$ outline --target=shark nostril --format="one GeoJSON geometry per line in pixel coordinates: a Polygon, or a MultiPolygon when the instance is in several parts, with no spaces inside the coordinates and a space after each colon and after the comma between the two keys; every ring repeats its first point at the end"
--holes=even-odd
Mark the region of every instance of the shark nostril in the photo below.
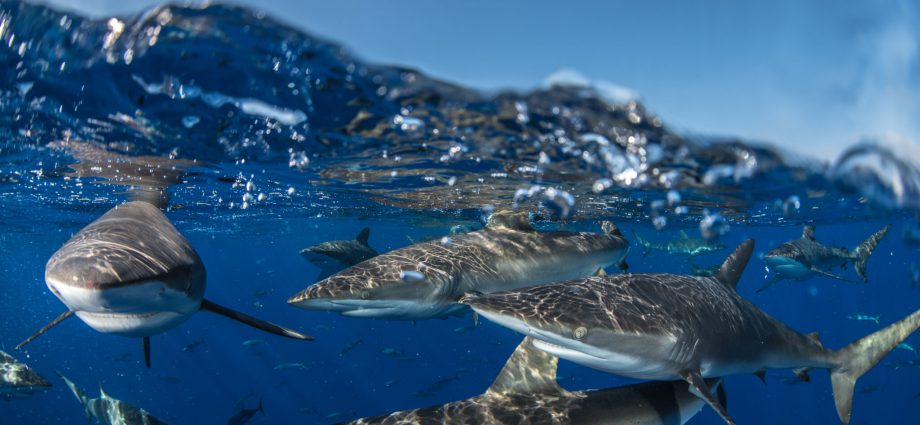
{"type": "Polygon", "coordinates": [[[580,340],[585,337],[587,333],[587,329],[584,327],[579,327],[574,330],[573,335],[576,340],[580,340]]]}

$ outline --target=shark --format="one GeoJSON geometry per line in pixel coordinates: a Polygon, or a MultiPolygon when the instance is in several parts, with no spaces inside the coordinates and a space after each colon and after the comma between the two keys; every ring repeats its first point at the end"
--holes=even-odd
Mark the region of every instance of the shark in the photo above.
{"type": "Polygon", "coordinates": [[[370,228],[365,228],[358,233],[354,240],[338,240],[323,242],[306,248],[300,251],[300,255],[320,269],[319,281],[346,268],[367,260],[378,255],[377,251],[370,247],[368,242],[370,233],[370,228]]]}
{"type": "Polygon", "coordinates": [[[643,255],[647,256],[651,250],[657,250],[666,252],[672,254],[685,254],[692,257],[711,252],[722,250],[726,247],[722,244],[717,242],[704,239],[692,238],[687,234],[685,230],[680,230],[678,238],[664,243],[653,243],[642,237],[636,232],[634,232],[637,244],[643,248],[643,255]]]}
{"type": "Polygon", "coordinates": [[[0,351],[0,398],[7,401],[17,398],[26,398],[51,387],[51,383],[34,371],[27,365],[20,362],[4,351],[0,351]]]}
{"type": "Polygon", "coordinates": [[[850,422],[853,391],[857,379],[872,368],[888,353],[920,327],[920,310],[839,350],[825,348],[814,334],[801,334],[765,313],[737,293],[736,286],[754,248],[754,240],[746,240],[726,259],[718,273],[711,277],[656,273],[644,273],[597,276],[489,294],[468,294],[460,300],[486,319],[534,338],[534,345],[543,351],[588,367],[614,374],[649,380],[683,380],[729,424],[735,424],[725,408],[711,393],[706,378],[748,373],[760,374],[767,368],[825,368],[830,370],[836,410],[844,425],[850,422]]]}
{"type": "Polygon", "coordinates": [[[866,271],[868,259],[881,240],[887,235],[891,227],[887,225],[870,236],[855,249],[851,252],[845,248],[828,247],[816,241],[815,236],[815,227],[810,225],[804,225],[801,238],[785,242],[765,255],[764,260],[769,270],[773,273],[764,285],[756,291],[761,292],[782,280],[789,279],[803,281],[818,275],[844,281],[849,280],[829,271],[833,267],[837,266],[844,268],[848,262],[852,262],[859,278],[864,282],[868,281],[866,271]]]}
{"type": "Polygon", "coordinates": [[[179,325],[200,310],[216,313],[269,333],[301,340],[313,340],[308,335],[261,320],[205,299],[206,270],[196,251],[156,206],[144,201],[133,201],[115,207],[79,231],[50,257],[45,267],[45,283],[50,290],[68,309],[15,348],[21,348],[59,323],[74,315],[96,331],[130,337],[142,338],[146,365],[150,368],[150,336],[164,332],[179,325]]]}
{"type": "Polygon", "coordinates": [[[252,420],[252,419],[256,414],[261,412],[264,416],[264,412],[262,400],[260,400],[258,406],[254,408],[250,409],[240,406],[236,413],[228,420],[227,425],[244,425],[252,420]]]}
{"type": "Polygon", "coordinates": [[[431,242],[419,243],[382,254],[337,273],[306,288],[290,298],[287,302],[302,309],[334,311],[345,316],[410,321],[466,314],[469,308],[456,302],[464,293],[473,291],[486,293],[590,275],[607,266],[616,264],[626,269],[625,257],[628,251],[628,243],[614,223],[602,222],[603,234],[565,231],[538,232],[532,227],[528,214],[506,211],[493,212],[484,229],[431,242]]]}
{"type": "Polygon", "coordinates": [[[83,407],[87,420],[92,420],[105,425],[165,425],[165,422],[155,417],[145,410],[131,405],[108,395],[100,384],[100,398],[90,398],[78,387],[61,373],[56,372],[70,389],[83,407]]]}
{"type": "MultiPolygon", "coordinates": [[[[399,425],[438,423],[477,424],[491,425],[506,424],[544,423],[576,425],[673,425],[684,424],[704,407],[705,403],[690,392],[688,384],[682,381],[662,382],[656,381],[605,389],[571,392],[562,388],[556,380],[558,357],[535,348],[532,337],[527,336],[519,345],[507,361],[490,387],[483,394],[467,399],[436,406],[397,412],[386,415],[359,419],[347,423],[353,425],[367,425],[376,424],[399,425]]],[[[725,394],[719,378],[707,379],[708,386],[714,390],[721,403],[725,405],[725,394]]]]}

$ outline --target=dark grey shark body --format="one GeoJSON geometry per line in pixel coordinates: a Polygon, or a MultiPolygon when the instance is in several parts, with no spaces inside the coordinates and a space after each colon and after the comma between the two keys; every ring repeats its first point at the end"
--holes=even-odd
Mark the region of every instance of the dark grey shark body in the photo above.
{"type": "Polygon", "coordinates": [[[764,259],[773,274],[765,285],[758,289],[758,293],[783,279],[806,280],[816,275],[820,275],[840,280],[848,280],[832,273],[830,270],[837,267],[844,268],[849,263],[853,263],[857,274],[863,282],[867,282],[866,269],[868,258],[881,240],[886,236],[890,229],[890,224],[884,227],[869,237],[854,250],[850,251],[845,248],[831,247],[821,244],[815,240],[815,226],[805,225],[801,238],[785,242],[765,255],[764,259]]]}
{"type": "MultiPolygon", "coordinates": [[[[826,368],[831,370],[838,413],[844,422],[849,421],[854,381],[920,326],[920,311],[837,352],[823,347],[816,337],[800,334],[765,313],[736,293],[734,288],[753,250],[753,241],[746,241],[733,253],[714,277],[704,277],[664,274],[629,274],[587,278],[486,295],[469,295],[460,300],[486,318],[536,338],[536,347],[586,366],[630,377],[660,380],[686,379],[702,396],[708,393],[703,378],[743,373],[756,373],[767,368],[826,368]]],[[[723,408],[712,397],[704,397],[729,423],[733,423],[723,408]]]]}
{"type": "Polygon", "coordinates": [[[299,254],[309,261],[321,270],[317,280],[321,280],[346,268],[367,260],[379,254],[369,246],[368,241],[370,229],[365,227],[354,240],[339,240],[323,242],[301,250],[299,254]]]}
{"type": "Polygon", "coordinates": [[[421,243],[382,254],[338,273],[307,288],[290,298],[288,302],[302,308],[337,311],[347,316],[408,320],[442,317],[464,313],[467,308],[455,302],[467,291],[487,293],[593,274],[600,267],[616,264],[626,267],[624,260],[629,244],[612,223],[605,223],[605,234],[560,231],[538,232],[531,226],[526,215],[503,215],[496,212],[486,229],[452,237],[445,241],[421,243]]]}
{"type": "Polygon", "coordinates": [[[16,398],[22,398],[29,397],[36,393],[47,389],[51,387],[51,383],[35,372],[25,364],[18,361],[6,352],[0,351],[0,399],[9,400],[16,398]]]}
{"type": "Polygon", "coordinates": [[[70,389],[83,407],[87,420],[94,420],[105,425],[165,425],[166,423],[155,417],[145,410],[108,396],[100,385],[100,398],[90,398],[71,381],[58,371],[60,377],[70,389]]]}
{"type": "Polygon", "coordinates": [[[643,255],[648,255],[650,250],[658,250],[666,252],[670,254],[685,254],[692,257],[710,252],[719,251],[726,247],[722,244],[717,242],[696,238],[692,238],[683,230],[681,230],[677,239],[669,241],[665,243],[653,243],[643,238],[634,232],[637,244],[643,248],[643,255]]]}
{"type": "Polygon", "coordinates": [[[48,289],[68,307],[67,311],[18,346],[21,347],[74,313],[85,323],[99,332],[144,338],[145,359],[149,367],[149,337],[177,326],[199,310],[206,310],[220,314],[267,332],[298,339],[313,339],[308,336],[237,312],[204,299],[206,272],[200,257],[157,207],[147,202],[135,201],[115,207],[77,233],[50,258],[45,268],[45,278],[48,289]]]}
{"type": "MultiPolygon", "coordinates": [[[[705,403],[689,392],[687,383],[681,381],[669,382],[654,382],[597,390],[570,392],[561,388],[556,381],[558,358],[534,347],[531,338],[527,336],[513,353],[492,385],[484,394],[472,398],[431,407],[398,412],[383,416],[359,419],[349,423],[355,425],[366,425],[474,424],[493,425],[506,424],[613,425],[670,425],[683,424],[696,414],[705,403]]],[[[720,387],[718,378],[707,381],[712,388],[720,387]]]]}

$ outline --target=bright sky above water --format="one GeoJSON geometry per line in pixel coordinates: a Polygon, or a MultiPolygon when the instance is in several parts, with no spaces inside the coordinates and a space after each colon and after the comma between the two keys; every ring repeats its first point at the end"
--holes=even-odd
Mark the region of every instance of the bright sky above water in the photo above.
{"type": "MultiPolygon", "coordinates": [[[[698,134],[734,136],[771,143],[796,152],[832,159],[848,145],[865,140],[876,140],[914,152],[920,151],[920,5],[910,1],[803,2],[794,0],[685,2],[676,0],[644,2],[630,1],[597,2],[582,0],[565,2],[495,1],[359,0],[319,1],[305,0],[252,0],[236,2],[269,12],[273,16],[313,34],[342,43],[361,59],[414,67],[436,77],[487,90],[507,88],[524,90],[540,86],[549,76],[562,69],[574,70],[592,81],[623,87],[639,94],[645,105],[678,131],[698,134]]],[[[97,16],[132,13],[159,2],[146,0],[48,0],[54,6],[97,16]]]]}

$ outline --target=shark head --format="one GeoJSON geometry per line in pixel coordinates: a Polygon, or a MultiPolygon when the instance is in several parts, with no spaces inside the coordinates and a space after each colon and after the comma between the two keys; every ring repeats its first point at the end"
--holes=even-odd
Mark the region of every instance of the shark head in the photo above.
{"type": "Polygon", "coordinates": [[[51,387],[51,383],[35,372],[25,364],[18,361],[4,351],[0,351],[0,398],[6,399],[8,398],[29,396],[35,393],[51,387]]]}
{"type": "MultiPolygon", "coordinates": [[[[288,303],[304,309],[312,310],[335,311],[346,316],[398,320],[413,320],[452,314],[466,308],[455,304],[446,305],[438,300],[437,294],[443,290],[451,277],[436,269],[397,253],[389,253],[375,257],[335,274],[308,287],[290,298],[288,303]]],[[[417,248],[438,251],[438,243],[425,243],[417,248]]]]}
{"type": "Polygon", "coordinates": [[[136,201],[117,206],[78,232],[49,259],[45,271],[46,283],[51,292],[83,321],[97,331],[137,337],[156,334],[176,326],[200,309],[205,287],[205,269],[198,255],[183,236],[177,231],[159,209],[146,202],[136,201]]]}

